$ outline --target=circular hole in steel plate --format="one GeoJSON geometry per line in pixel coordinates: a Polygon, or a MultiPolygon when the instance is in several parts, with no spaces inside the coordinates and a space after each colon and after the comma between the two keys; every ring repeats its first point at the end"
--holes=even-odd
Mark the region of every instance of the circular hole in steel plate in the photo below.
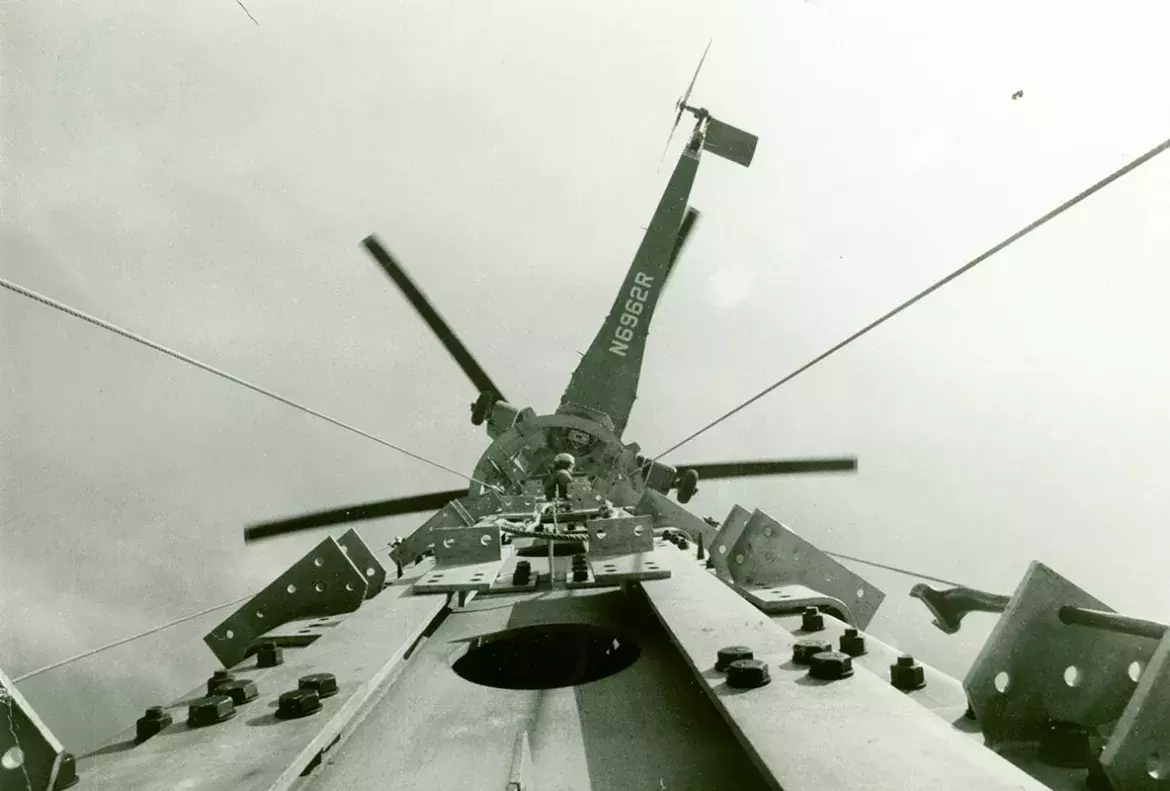
{"type": "Polygon", "coordinates": [[[464,679],[484,686],[506,689],[550,689],[582,685],[611,676],[632,665],[640,657],[640,647],[631,637],[608,628],[580,623],[555,623],[521,627],[483,637],[473,641],[467,653],[454,663],[453,670],[464,679]]]}
{"type": "Polygon", "coordinates": [[[994,685],[997,692],[1004,694],[1008,691],[1011,681],[1009,674],[1004,671],[1000,671],[994,678],[994,685]]]}
{"type": "Polygon", "coordinates": [[[6,770],[16,770],[23,766],[25,759],[23,751],[20,747],[14,746],[4,752],[0,759],[0,767],[6,770]]]}

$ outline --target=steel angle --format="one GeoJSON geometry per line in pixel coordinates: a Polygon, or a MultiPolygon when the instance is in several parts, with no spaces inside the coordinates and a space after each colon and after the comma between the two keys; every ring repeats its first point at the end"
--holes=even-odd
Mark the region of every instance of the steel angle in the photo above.
{"type": "Polygon", "coordinates": [[[653,520],[650,516],[623,516],[614,518],[589,520],[585,525],[589,535],[589,545],[588,554],[590,559],[628,554],[652,552],[654,547],[653,520]]]}
{"type": "Polygon", "coordinates": [[[801,584],[847,604],[859,628],[866,628],[877,611],[885,595],[882,591],[764,512],[755,510],[729,552],[728,573],[734,582],[747,588],[786,583],[801,584]]]}
{"type": "Polygon", "coordinates": [[[1059,612],[1062,604],[1113,612],[1108,606],[1045,565],[1033,561],[964,680],[964,688],[989,744],[1038,738],[1048,720],[1072,722],[1090,727],[1110,722],[1121,716],[1136,687],[1128,672],[1132,662],[1149,663],[1159,643],[1153,639],[1060,623],[1059,612]]]}
{"type": "Polygon", "coordinates": [[[849,625],[856,625],[856,620],[850,608],[839,599],[825,595],[804,585],[788,583],[761,587],[733,586],[742,596],[763,612],[771,614],[803,611],[807,607],[814,606],[827,613],[834,614],[849,625]]]}
{"type": "Polygon", "coordinates": [[[1153,791],[1166,788],[1170,783],[1170,632],[1166,632],[1148,664],[1136,666],[1140,675],[1134,692],[1101,755],[1101,764],[1116,788],[1153,791]]]}
{"type": "Polygon", "coordinates": [[[385,568],[354,528],[353,527],[336,540],[342,550],[360,571],[366,576],[367,586],[365,597],[369,599],[378,594],[384,587],[387,574],[385,568]]]}
{"type": "Polygon", "coordinates": [[[68,774],[76,781],[76,771],[71,767],[62,773],[62,765],[66,756],[62,745],[36,713],[8,676],[0,669],[0,719],[6,726],[0,728],[0,789],[16,788],[51,789],[56,775],[61,775],[60,782],[68,782],[68,774]]]}
{"type": "Polygon", "coordinates": [[[413,587],[415,593],[463,592],[469,591],[487,592],[496,580],[504,561],[504,556],[499,527],[494,522],[467,527],[435,530],[432,534],[435,540],[435,567],[420,578],[413,587]]]}
{"type": "Polygon", "coordinates": [[[718,574],[722,576],[730,576],[729,561],[734,547],[752,515],[747,509],[735,503],[712,540],[708,549],[712,563],[718,574]]]}
{"type": "Polygon", "coordinates": [[[350,612],[358,609],[366,597],[369,578],[358,568],[333,537],[328,537],[204,637],[204,641],[225,667],[232,667],[244,659],[260,636],[290,621],[350,612]]]}

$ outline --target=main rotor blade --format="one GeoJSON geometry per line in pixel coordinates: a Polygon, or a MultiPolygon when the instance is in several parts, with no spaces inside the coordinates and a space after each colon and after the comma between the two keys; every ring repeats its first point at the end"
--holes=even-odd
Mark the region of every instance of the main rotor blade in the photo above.
{"type": "Polygon", "coordinates": [[[363,244],[416,310],[480,392],[490,391],[502,400],[506,400],[499,389],[454,333],[450,327],[397,261],[380,243],[375,236],[371,235],[363,240],[363,244]]]}
{"type": "Polygon", "coordinates": [[[700,480],[708,480],[775,475],[832,472],[854,472],[857,468],[857,457],[845,457],[843,458],[822,458],[775,460],[740,461],[674,465],[678,471],[694,470],[698,473],[700,480]]]}
{"type": "Polygon", "coordinates": [[[468,492],[466,488],[418,495],[362,504],[358,504],[250,526],[244,530],[245,543],[311,529],[371,519],[437,510],[452,500],[466,496],[468,492]]]}

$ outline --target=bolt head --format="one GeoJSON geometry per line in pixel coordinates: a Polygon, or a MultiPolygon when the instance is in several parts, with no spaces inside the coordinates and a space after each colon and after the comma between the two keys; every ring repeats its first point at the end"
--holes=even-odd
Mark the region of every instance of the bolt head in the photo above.
{"type": "Polygon", "coordinates": [[[191,727],[201,727],[225,721],[236,715],[236,711],[232,699],[225,695],[210,695],[193,701],[189,704],[187,724],[191,727]]]}
{"type": "Polygon", "coordinates": [[[808,665],[815,654],[832,651],[832,645],[828,642],[823,640],[807,639],[803,639],[794,644],[792,660],[794,664],[803,665],[808,665]]]}
{"type": "Polygon", "coordinates": [[[211,678],[208,679],[206,687],[208,696],[212,696],[218,694],[218,690],[220,686],[234,679],[234,677],[228,670],[215,670],[211,678]]]}
{"type": "Polygon", "coordinates": [[[896,688],[903,691],[910,691],[923,688],[926,684],[923,666],[915,662],[912,657],[903,655],[895,664],[890,666],[890,673],[891,684],[896,688]]]}
{"type": "Polygon", "coordinates": [[[330,673],[316,673],[301,677],[298,682],[299,689],[309,689],[315,691],[321,700],[322,699],[338,694],[338,685],[335,676],[330,673]]]}
{"type": "Polygon", "coordinates": [[[915,660],[911,655],[903,654],[898,657],[897,662],[898,666],[903,667],[913,667],[915,664],[915,660]]]}
{"type": "Polygon", "coordinates": [[[715,669],[720,672],[725,672],[731,663],[741,660],[753,659],[754,655],[750,647],[739,645],[722,648],[718,650],[715,669]]]}
{"type": "Polygon", "coordinates": [[[262,668],[274,667],[283,664],[283,655],[281,647],[272,641],[265,641],[261,643],[257,652],[257,667],[262,668]]]}
{"type": "Polygon", "coordinates": [[[837,680],[853,676],[852,658],[846,653],[834,651],[826,651],[814,655],[810,658],[809,667],[809,673],[812,677],[823,680],[837,680]]]}
{"type": "Polygon", "coordinates": [[[572,576],[573,582],[586,582],[588,579],[588,569],[578,568],[573,570],[572,576]]]}
{"type": "Polygon", "coordinates": [[[311,689],[299,689],[281,694],[278,699],[278,708],[275,716],[280,719],[291,719],[303,717],[316,713],[322,709],[322,705],[316,691],[311,689]]]}
{"type": "Polygon", "coordinates": [[[847,629],[840,639],[839,642],[840,651],[854,657],[865,654],[867,650],[864,637],[855,629],[847,629]]]}
{"type": "Polygon", "coordinates": [[[258,689],[256,683],[249,679],[238,679],[222,683],[218,688],[218,694],[225,695],[231,698],[234,705],[238,706],[254,700],[258,695],[258,689]]]}
{"type": "Polygon", "coordinates": [[[756,688],[768,684],[771,680],[767,664],[759,660],[751,659],[743,659],[732,662],[727,668],[727,684],[732,687],[742,689],[756,688]]]}
{"type": "Polygon", "coordinates": [[[173,723],[173,717],[160,706],[152,706],[146,710],[145,715],[136,721],[136,736],[135,743],[141,743],[160,732],[173,723]]]}
{"type": "Polygon", "coordinates": [[[817,607],[807,607],[802,615],[802,631],[811,632],[825,629],[823,616],[817,607]]]}

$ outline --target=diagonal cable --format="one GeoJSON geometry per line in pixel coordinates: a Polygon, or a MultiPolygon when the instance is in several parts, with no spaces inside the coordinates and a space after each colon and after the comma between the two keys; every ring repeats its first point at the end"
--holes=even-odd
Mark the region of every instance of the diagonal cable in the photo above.
{"type": "Polygon", "coordinates": [[[867,325],[750,398],[650,460],[655,461],[676,450],[826,359],[909,307],[946,285],[1012,244],[1113,182],[1170,148],[1169,138],[1023,228],[867,325]]]}
{"type": "Polygon", "coordinates": [[[222,370],[132,332],[0,277],[0,286],[126,338],[239,385],[389,448],[436,468],[446,471],[471,482],[489,488],[494,488],[474,478],[433,460],[429,459],[363,430],[222,370]]]}

